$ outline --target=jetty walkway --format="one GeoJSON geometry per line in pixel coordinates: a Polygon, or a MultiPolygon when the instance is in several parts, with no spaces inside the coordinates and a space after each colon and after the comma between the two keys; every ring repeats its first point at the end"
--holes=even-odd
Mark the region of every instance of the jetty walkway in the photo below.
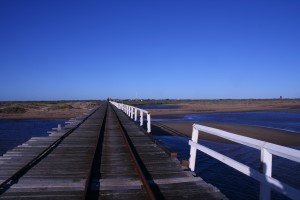
{"type": "Polygon", "coordinates": [[[148,133],[115,106],[108,102],[79,117],[68,121],[68,125],[56,128],[48,137],[34,137],[4,154],[0,159],[0,199],[120,199],[220,199],[227,199],[218,189],[205,182],[199,177],[194,177],[191,171],[183,169],[177,159],[169,157],[167,153],[149,137],[148,133]]]}

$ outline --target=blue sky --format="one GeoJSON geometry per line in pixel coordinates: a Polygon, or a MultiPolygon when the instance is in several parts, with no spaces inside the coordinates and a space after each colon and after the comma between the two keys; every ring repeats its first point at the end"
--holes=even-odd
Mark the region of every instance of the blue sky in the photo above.
{"type": "Polygon", "coordinates": [[[100,1],[52,0],[0,0],[0,100],[54,100],[120,98],[190,98],[194,99],[235,98],[277,98],[281,96],[288,98],[300,98],[300,0],[235,0],[135,0],[104,0],[100,1]]]}

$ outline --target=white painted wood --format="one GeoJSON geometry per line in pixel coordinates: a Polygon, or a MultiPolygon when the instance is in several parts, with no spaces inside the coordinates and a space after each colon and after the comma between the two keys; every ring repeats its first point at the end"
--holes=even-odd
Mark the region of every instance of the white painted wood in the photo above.
{"type": "Polygon", "coordinates": [[[140,126],[143,126],[143,113],[141,109],[140,112],[140,126]]]}
{"type": "Polygon", "coordinates": [[[285,158],[289,159],[296,162],[300,162],[300,151],[286,147],[251,138],[234,134],[232,133],[217,129],[196,124],[194,124],[193,127],[192,140],[189,141],[189,145],[191,146],[190,168],[193,172],[195,170],[196,154],[194,151],[198,149],[199,150],[230,166],[231,167],[257,180],[261,183],[260,188],[260,200],[269,200],[271,197],[270,188],[271,188],[287,196],[292,199],[300,199],[300,191],[276,179],[272,178],[272,154],[285,158]],[[198,144],[198,135],[199,131],[205,132],[214,135],[239,143],[247,146],[261,150],[261,167],[262,173],[255,170],[226,156],[212,150],[202,145],[198,144]]]}
{"type": "Polygon", "coordinates": [[[143,126],[143,120],[144,114],[146,115],[147,123],[147,132],[150,133],[151,131],[151,116],[149,112],[145,110],[135,107],[124,104],[119,103],[111,101],[109,102],[111,103],[119,109],[123,110],[129,117],[135,121],[137,121],[138,111],[140,111],[140,126],[143,126]]]}
{"type": "Polygon", "coordinates": [[[150,113],[147,113],[147,132],[150,133],[151,131],[151,120],[150,113]]]}
{"type": "Polygon", "coordinates": [[[243,164],[228,157],[204,146],[194,142],[190,140],[188,144],[203,152],[226,164],[231,167],[239,171],[244,174],[253,178],[262,183],[267,184],[273,189],[283,194],[292,199],[296,199],[299,200],[300,195],[300,191],[278,180],[263,174],[253,169],[248,166],[243,164]]]}
{"type": "MultiPolygon", "coordinates": [[[[190,153],[189,164],[189,168],[193,171],[195,170],[195,166],[196,158],[197,148],[191,146],[190,153]]],[[[198,139],[199,131],[195,128],[193,127],[192,137],[192,141],[195,143],[198,143],[198,139]]]]}
{"type": "MultiPolygon", "coordinates": [[[[272,176],[272,154],[268,152],[268,150],[262,147],[261,150],[261,172],[266,175],[270,177],[272,176]]],[[[269,185],[270,184],[266,184],[262,183],[260,185],[260,200],[267,200],[271,199],[271,189],[269,185]]]]}
{"type": "Polygon", "coordinates": [[[300,162],[300,151],[295,149],[290,148],[274,144],[259,140],[248,137],[242,136],[232,133],[214,128],[204,126],[196,124],[192,125],[194,127],[200,131],[201,131],[214,135],[242,144],[259,150],[263,147],[268,150],[271,154],[279,156],[296,162],[300,162]]]}
{"type": "Polygon", "coordinates": [[[137,121],[137,113],[138,109],[136,108],[135,108],[134,121],[137,121]]]}

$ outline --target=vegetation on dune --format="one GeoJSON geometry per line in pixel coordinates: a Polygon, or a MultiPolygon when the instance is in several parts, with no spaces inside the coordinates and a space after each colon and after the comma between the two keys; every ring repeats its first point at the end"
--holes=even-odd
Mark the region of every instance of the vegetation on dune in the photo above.
{"type": "Polygon", "coordinates": [[[10,114],[14,114],[25,113],[26,111],[26,109],[22,107],[14,106],[16,107],[7,107],[0,109],[0,113],[10,114]]]}
{"type": "Polygon", "coordinates": [[[57,110],[67,109],[71,109],[75,108],[71,105],[67,105],[64,104],[60,105],[53,105],[48,108],[48,110],[57,110]]]}

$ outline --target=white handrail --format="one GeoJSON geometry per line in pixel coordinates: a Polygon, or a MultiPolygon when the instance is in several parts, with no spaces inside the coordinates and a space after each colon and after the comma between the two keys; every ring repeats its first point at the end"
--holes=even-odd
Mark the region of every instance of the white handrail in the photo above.
{"type": "Polygon", "coordinates": [[[209,155],[233,168],[255,179],[261,183],[260,188],[260,200],[267,200],[271,199],[270,188],[274,189],[280,193],[285,195],[292,199],[300,199],[300,191],[272,177],[272,155],[276,155],[296,162],[300,162],[300,151],[286,147],[251,138],[235,134],[221,130],[205,126],[194,124],[193,126],[192,139],[188,141],[191,147],[190,152],[189,166],[192,171],[196,170],[195,169],[196,157],[196,151],[199,150],[209,155]],[[198,137],[199,131],[205,132],[214,135],[257,149],[261,150],[261,161],[262,173],[255,170],[250,167],[232,159],[226,156],[206,147],[202,145],[198,144],[198,137]]]}
{"type": "Polygon", "coordinates": [[[110,101],[110,103],[111,103],[119,109],[123,111],[125,113],[132,119],[135,121],[137,121],[138,113],[140,114],[140,126],[143,126],[143,118],[144,114],[146,114],[147,124],[147,132],[150,133],[151,131],[151,116],[149,112],[145,110],[132,106],[116,102],[110,101]]]}

